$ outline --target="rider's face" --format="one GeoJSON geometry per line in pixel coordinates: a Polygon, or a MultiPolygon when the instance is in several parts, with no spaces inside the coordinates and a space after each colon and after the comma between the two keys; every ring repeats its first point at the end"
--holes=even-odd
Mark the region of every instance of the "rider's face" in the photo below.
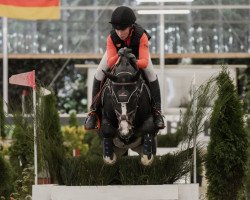
{"type": "Polygon", "coordinates": [[[115,29],[116,33],[120,38],[122,40],[124,40],[129,36],[130,30],[131,27],[128,27],[122,30],[119,30],[115,29]]]}

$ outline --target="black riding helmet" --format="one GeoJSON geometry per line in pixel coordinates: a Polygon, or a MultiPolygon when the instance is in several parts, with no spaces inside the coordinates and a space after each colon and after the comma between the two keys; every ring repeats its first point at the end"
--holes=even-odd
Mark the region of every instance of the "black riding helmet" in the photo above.
{"type": "Polygon", "coordinates": [[[136,20],[136,17],[132,9],[128,7],[124,6],[118,6],[113,12],[111,17],[111,21],[110,23],[112,24],[113,28],[118,30],[122,30],[134,24],[136,20]]]}

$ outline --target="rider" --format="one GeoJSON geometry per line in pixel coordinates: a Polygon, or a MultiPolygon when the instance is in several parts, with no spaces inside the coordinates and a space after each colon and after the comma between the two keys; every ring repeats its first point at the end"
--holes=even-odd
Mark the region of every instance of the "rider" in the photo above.
{"type": "MultiPolygon", "coordinates": [[[[150,37],[146,31],[139,25],[135,23],[136,17],[134,13],[131,8],[124,6],[120,6],[115,9],[112,14],[111,22],[113,29],[110,33],[107,39],[107,50],[104,55],[98,67],[94,77],[93,87],[92,94],[92,101],[96,98],[100,98],[98,94],[100,90],[101,83],[104,79],[104,74],[101,70],[107,70],[112,68],[118,60],[119,56],[124,55],[126,47],[132,49],[133,54],[129,54],[130,56],[130,60],[135,63],[138,68],[143,70],[149,84],[150,91],[151,93],[154,122],[158,129],[162,129],[165,127],[163,118],[161,114],[161,104],[160,89],[158,79],[153,69],[153,65],[149,53],[149,42],[150,37]]],[[[98,104],[92,103],[91,110],[85,122],[85,127],[88,129],[93,129],[97,128],[97,120],[98,122],[97,114],[98,104]]]]}

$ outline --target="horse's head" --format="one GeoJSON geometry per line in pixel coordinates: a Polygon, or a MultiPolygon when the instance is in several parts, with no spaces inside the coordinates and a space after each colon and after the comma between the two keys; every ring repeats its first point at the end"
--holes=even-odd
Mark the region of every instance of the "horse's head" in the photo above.
{"type": "Polygon", "coordinates": [[[129,59],[125,56],[121,56],[120,60],[113,73],[104,72],[107,78],[110,79],[109,86],[112,94],[113,108],[115,111],[118,120],[119,126],[118,130],[120,137],[124,139],[128,139],[132,135],[133,131],[133,122],[137,109],[139,96],[141,91],[142,81],[139,70],[129,62],[129,59]]]}

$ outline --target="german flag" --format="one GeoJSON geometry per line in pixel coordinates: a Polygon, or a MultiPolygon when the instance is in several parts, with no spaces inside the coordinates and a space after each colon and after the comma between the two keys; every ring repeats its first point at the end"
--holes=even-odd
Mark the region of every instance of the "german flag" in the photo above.
{"type": "Polygon", "coordinates": [[[0,16],[5,17],[18,19],[35,20],[56,19],[60,19],[60,0],[0,0],[0,16]]]}

